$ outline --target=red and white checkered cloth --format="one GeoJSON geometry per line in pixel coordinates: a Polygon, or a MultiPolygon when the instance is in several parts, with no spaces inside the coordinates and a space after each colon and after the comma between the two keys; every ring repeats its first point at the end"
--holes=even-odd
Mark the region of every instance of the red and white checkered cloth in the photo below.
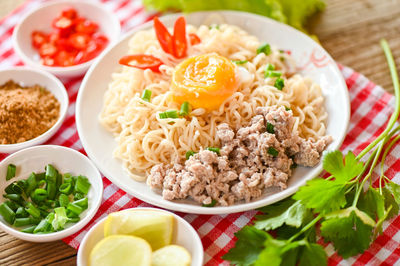
{"type": "MultiPolygon", "coordinates": [[[[387,93],[380,87],[375,85],[365,77],[349,68],[340,66],[350,92],[351,104],[351,120],[347,135],[340,150],[352,150],[357,154],[380,133],[384,130],[386,124],[394,108],[394,96],[387,93]]],[[[257,211],[248,211],[248,212],[225,215],[201,215],[178,213],[191,224],[201,237],[205,253],[204,265],[229,265],[220,258],[235,244],[234,233],[250,222],[257,211]]],[[[322,239],[318,241],[323,244],[328,255],[330,265],[346,265],[350,264],[359,265],[391,265],[400,264],[400,216],[384,224],[383,235],[379,236],[364,254],[344,260],[334,252],[333,246],[324,244],[322,239]]],[[[129,195],[110,182],[107,178],[103,177],[104,190],[103,201],[98,212],[89,224],[83,230],[63,240],[76,249],[79,245],[86,232],[97,222],[109,213],[123,209],[141,206],[152,206],[129,195]]],[[[0,69],[23,64],[13,50],[11,39],[13,28],[22,16],[33,9],[38,7],[47,0],[29,0],[6,17],[0,21],[0,69]]],[[[50,139],[47,143],[70,147],[85,153],[78,136],[75,124],[75,101],[82,77],[63,80],[69,96],[70,104],[65,122],[55,136],[50,139]]],[[[102,4],[117,15],[125,32],[130,29],[147,21],[152,18],[152,14],[146,13],[140,1],[132,0],[101,0],[102,4]]],[[[385,175],[400,183],[400,155],[400,146],[396,145],[387,157],[385,165],[385,175]]],[[[0,154],[1,161],[7,154],[0,154]]]]}

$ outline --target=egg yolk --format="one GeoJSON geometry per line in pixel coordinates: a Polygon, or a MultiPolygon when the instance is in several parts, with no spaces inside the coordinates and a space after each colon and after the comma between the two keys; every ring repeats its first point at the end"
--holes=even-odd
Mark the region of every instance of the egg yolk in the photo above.
{"type": "Polygon", "coordinates": [[[173,74],[171,87],[172,95],[172,100],[178,103],[182,103],[188,101],[193,108],[204,108],[207,110],[213,110],[218,108],[228,97],[232,95],[235,90],[235,66],[230,60],[222,56],[215,54],[205,54],[203,55],[195,56],[187,59],[177,65],[173,74]]]}

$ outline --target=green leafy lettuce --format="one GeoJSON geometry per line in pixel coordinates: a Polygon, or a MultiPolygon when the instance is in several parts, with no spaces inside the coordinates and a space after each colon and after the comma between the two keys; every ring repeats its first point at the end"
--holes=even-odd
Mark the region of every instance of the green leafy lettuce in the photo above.
{"type": "Polygon", "coordinates": [[[304,31],[304,26],[308,17],[324,9],[325,5],[324,1],[320,0],[234,0],[216,0],[212,1],[196,0],[142,0],[147,9],[162,11],[177,10],[185,12],[191,12],[209,10],[234,10],[250,12],[265,16],[290,25],[296,28],[304,31]]]}

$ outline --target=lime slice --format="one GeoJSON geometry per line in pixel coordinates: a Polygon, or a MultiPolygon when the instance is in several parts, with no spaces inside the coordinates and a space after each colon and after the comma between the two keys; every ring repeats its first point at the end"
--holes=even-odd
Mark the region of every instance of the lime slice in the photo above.
{"type": "Polygon", "coordinates": [[[191,262],[191,256],[187,250],[181,246],[177,245],[168,245],[152,253],[152,266],[189,266],[191,262]]]}
{"type": "Polygon", "coordinates": [[[117,234],[122,235],[133,235],[145,239],[151,246],[154,251],[162,247],[170,244],[172,239],[173,225],[174,218],[171,214],[150,210],[128,210],[119,212],[111,213],[106,220],[104,228],[104,237],[117,234]]]}
{"type": "Polygon", "coordinates": [[[151,262],[152,251],[150,245],[143,239],[138,237],[122,235],[112,235],[114,236],[107,237],[98,242],[91,252],[89,260],[89,265],[94,266],[110,266],[114,265],[118,266],[125,265],[150,266],[151,262]]]}

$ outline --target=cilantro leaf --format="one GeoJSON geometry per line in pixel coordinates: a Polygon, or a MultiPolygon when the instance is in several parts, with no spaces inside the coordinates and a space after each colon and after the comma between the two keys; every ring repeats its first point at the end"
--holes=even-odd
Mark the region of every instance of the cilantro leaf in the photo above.
{"type": "Polygon", "coordinates": [[[327,256],[325,251],[323,247],[317,244],[311,243],[307,243],[303,248],[301,254],[298,266],[322,266],[327,265],[327,256]]]}
{"type": "Polygon", "coordinates": [[[282,240],[278,240],[273,238],[269,236],[264,243],[265,248],[262,250],[254,264],[256,266],[263,266],[267,265],[272,266],[277,266],[281,265],[282,259],[282,255],[283,247],[286,245],[286,241],[282,240]]]}
{"type": "Polygon", "coordinates": [[[394,198],[397,203],[400,204],[400,185],[397,184],[393,182],[389,182],[386,184],[386,188],[390,191],[394,198]]]}
{"type": "Polygon", "coordinates": [[[254,227],[250,226],[246,226],[242,228],[242,229],[235,233],[235,235],[238,239],[234,247],[227,252],[222,258],[223,259],[229,261],[233,264],[240,266],[244,266],[251,265],[256,261],[260,253],[264,248],[264,243],[269,235],[265,231],[259,230],[254,227]]]}
{"type": "Polygon", "coordinates": [[[257,229],[272,230],[278,228],[284,224],[289,225],[295,227],[299,227],[304,223],[305,219],[311,214],[310,210],[305,207],[300,201],[296,201],[292,199],[287,199],[271,205],[265,206],[259,210],[267,214],[256,216],[257,221],[255,222],[255,226],[257,229]]]}
{"type": "Polygon", "coordinates": [[[390,190],[386,187],[386,186],[382,188],[382,190],[385,202],[385,208],[388,209],[391,207],[391,208],[388,214],[387,219],[390,219],[395,216],[399,213],[399,204],[397,203],[390,190]]]}
{"type": "Polygon", "coordinates": [[[347,188],[344,183],[336,180],[331,180],[329,181],[321,178],[317,178],[307,182],[306,186],[302,186],[299,190],[292,198],[296,200],[301,200],[306,207],[311,209],[315,209],[315,212],[327,213],[332,211],[337,210],[346,205],[345,192],[347,188]]]}
{"type": "Polygon", "coordinates": [[[321,235],[324,237],[325,241],[329,241],[333,242],[334,246],[338,253],[340,255],[345,258],[356,255],[365,251],[369,247],[371,240],[373,227],[368,220],[365,216],[366,214],[358,210],[354,207],[351,207],[337,212],[321,223],[321,235]],[[358,217],[362,215],[362,218],[358,217]]]}
{"type": "Polygon", "coordinates": [[[334,151],[325,152],[323,158],[323,168],[328,172],[333,175],[336,179],[345,182],[349,181],[361,173],[363,169],[363,163],[358,161],[355,156],[350,150],[344,158],[345,164],[343,162],[343,156],[342,151],[336,150],[334,151]]]}
{"type": "Polygon", "coordinates": [[[370,187],[369,188],[364,195],[362,193],[359,199],[358,205],[357,205],[359,209],[365,212],[371,217],[374,219],[379,219],[383,217],[385,212],[385,200],[384,198],[377,189],[370,187]]]}

